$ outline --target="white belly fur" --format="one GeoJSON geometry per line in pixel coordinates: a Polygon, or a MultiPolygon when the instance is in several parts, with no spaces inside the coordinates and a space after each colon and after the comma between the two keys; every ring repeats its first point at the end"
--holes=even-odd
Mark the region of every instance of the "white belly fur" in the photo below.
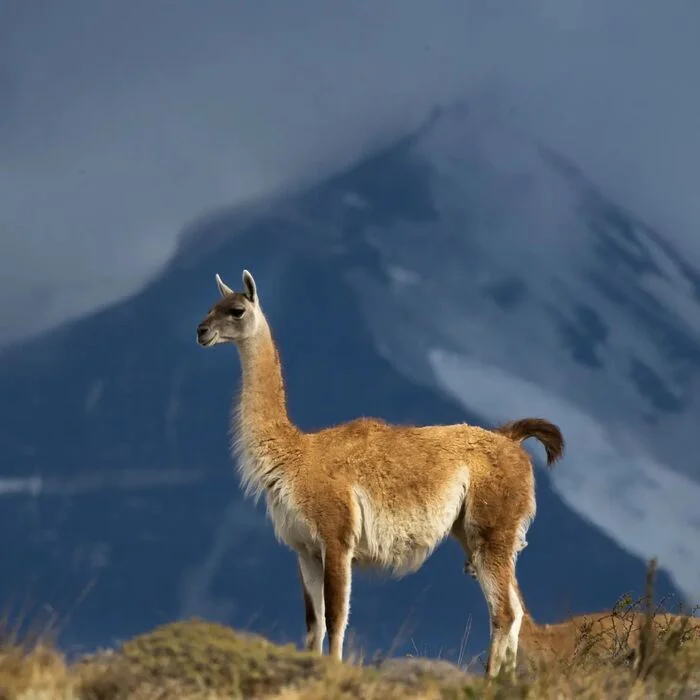
{"type": "MultiPolygon", "coordinates": [[[[448,536],[464,502],[468,487],[468,476],[466,469],[444,492],[437,505],[424,503],[409,511],[393,512],[376,507],[370,495],[360,486],[353,486],[355,521],[355,541],[354,560],[359,565],[391,570],[395,578],[417,571],[439,543],[448,536]]],[[[278,486],[266,493],[267,511],[277,539],[296,551],[307,550],[323,554],[323,543],[316,528],[296,509],[291,489],[278,486]]]]}
{"type": "Polygon", "coordinates": [[[421,505],[409,511],[393,512],[376,507],[368,493],[358,485],[353,488],[358,518],[356,527],[357,541],[354,557],[358,564],[391,569],[395,578],[417,571],[439,543],[448,536],[464,502],[468,487],[468,477],[465,470],[442,495],[438,505],[430,504],[421,505]]]}

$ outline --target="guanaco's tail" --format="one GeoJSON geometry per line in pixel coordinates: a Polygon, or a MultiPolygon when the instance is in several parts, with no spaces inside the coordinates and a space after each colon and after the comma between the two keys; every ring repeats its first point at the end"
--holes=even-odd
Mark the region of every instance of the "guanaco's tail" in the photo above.
{"type": "Polygon", "coordinates": [[[517,442],[533,437],[540,441],[545,448],[547,457],[547,465],[551,466],[562,457],[565,447],[565,442],[559,427],[544,418],[526,418],[506,423],[494,429],[494,431],[502,434],[517,442]]]}

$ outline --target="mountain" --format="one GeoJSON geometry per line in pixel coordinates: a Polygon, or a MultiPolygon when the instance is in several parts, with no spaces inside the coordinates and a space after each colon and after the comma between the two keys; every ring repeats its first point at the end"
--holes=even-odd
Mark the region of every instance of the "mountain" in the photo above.
{"type": "MultiPolygon", "coordinates": [[[[700,474],[689,428],[697,422],[700,277],[658,234],[603,196],[571,163],[506,127],[459,106],[435,114],[422,128],[343,172],[305,189],[206,217],[189,228],[168,267],[133,297],[6,350],[0,358],[1,545],[5,561],[0,597],[8,606],[58,618],[63,646],[93,648],[177,617],[197,614],[268,634],[277,641],[299,641],[303,630],[302,600],[293,555],[275,542],[263,509],[242,501],[228,451],[228,415],[240,368],[233,347],[203,351],[195,342],[195,326],[216,298],[215,271],[237,288],[243,266],[251,270],[280,348],[293,420],[308,430],[367,414],[414,424],[467,421],[485,425],[529,415],[544,415],[562,426],[569,452],[551,475],[537,467],[538,512],[517,570],[530,609],[543,622],[612,605],[623,592],[641,593],[646,556],[660,556],[659,595],[694,596],[700,589],[698,497],[700,474]]],[[[455,658],[466,635],[467,654],[482,650],[488,635],[487,610],[477,585],[462,574],[463,555],[456,544],[447,541],[415,575],[396,581],[360,574],[354,587],[350,625],[356,643],[368,652],[413,650],[455,658]]],[[[541,447],[529,446],[541,466],[541,447]]]]}

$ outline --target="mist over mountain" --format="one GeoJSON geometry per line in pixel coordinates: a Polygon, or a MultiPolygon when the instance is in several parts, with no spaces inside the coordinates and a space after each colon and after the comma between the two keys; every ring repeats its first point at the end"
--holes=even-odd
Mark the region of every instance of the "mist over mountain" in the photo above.
{"type": "MultiPolygon", "coordinates": [[[[699,468],[692,444],[699,415],[696,386],[700,361],[700,275],[655,231],[608,199],[575,168],[552,151],[461,105],[435,114],[421,129],[349,169],[301,191],[210,214],[189,227],[176,254],[155,281],[127,300],[8,349],[0,357],[1,549],[11,563],[0,582],[1,599],[56,610],[64,644],[95,647],[176,617],[196,614],[264,632],[276,640],[300,640],[303,629],[303,607],[293,554],[276,543],[263,509],[242,501],[228,450],[229,407],[241,373],[233,347],[203,351],[195,342],[195,326],[216,298],[214,272],[238,289],[241,269],[250,268],[281,351],[292,419],[307,431],[366,414],[409,423],[473,422],[483,425],[540,414],[562,426],[569,452],[551,475],[537,467],[538,511],[517,571],[532,614],[543,621],[609,606],[625,591],[641,592],[645,557],[659,556],[659,595],[675,592],[694,601],[700,594],[699,468]]],[[[414,650],[456,658],[465,630],[470,654],[482,649],[488,635],[486,608],[477,584],[462,574],[463,553],[448,541],[413,575],[399,581],[360,574],[354,587],[349,627],[365,650],[414,650]]],[[[528,445],[541,466],[541,447],[528,445]]]]}

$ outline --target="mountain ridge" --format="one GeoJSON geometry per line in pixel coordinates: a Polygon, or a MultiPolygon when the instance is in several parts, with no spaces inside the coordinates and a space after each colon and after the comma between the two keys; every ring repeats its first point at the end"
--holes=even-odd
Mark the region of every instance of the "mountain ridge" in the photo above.
{"type": "MultiPolygon", "coordinates": [[[[442,112],[414,139],[403,140],[294,197],[280,197],[242,212],[214,212],[196,225],[181,251],[161,273],[132,297],[0,355],[0,410],[5,419],[0,454],[5,473],[18,477],[40,476],[64,491],[7,496],[1,519],[3,548],[17,563],[2,584],[3,600],[25,587],[38,570],[46,573],[34,592],[35,601],[66,609],[90,580],[95,582],[62,633],[65,644],[98,645],[172,618],[204,612],[242,628],[251,626],[280,642],[301,639],[304,609],[292,554],[276,543],[262,512],[241,501],[228,450],[228,415],[239,372],[234,351],[203,353],[195,344],[195,325],[216,297],[213,273],[232,279],[245,266],[254,272],[263,304],[277,338],[287,381],[290,415],[307,431],[366,414],[397,422],[429,423],[466,421],[487,425],[496,422],[495,409],[520,419],[520,405],[506,392],[496,401],[477,391],[465,399],[460,382],[444,383],[445,353],[453,353],[460,373],[478,344],[464,344],[464,327],[477,328],[483,354],[492,351],[489,336],[505,338],[522,370],[536,365],[525,356],[528,321],[514,325],[514,309],[522,309],[542,291],[541,282],[517,257],[524,248],[519,244],[504,271],[496,268],[486,225],[494,223],[493,236],[517,234],[498,230],[500,219],[478,209],[481,197],[470,195],[471,208],[448,208],[444,192],[461,200],[462,186],[437,171],[429,151],[418,147],[448,117],[442,112]],[[466,301],[478,298],[469,286],[473,278],[486,293],[488,317],[477,318],[466,301]],[[142,489],[119,487],[119,471],[144,472],[142,489]],[[94,471],[98,485],[80,492],[81,478],[94,471]]],[[[624,590],[637,591],[645,568],[641,557],[629,554],[593,521],[564,504],[553,480],[578,473],[566,458],[551,478],[537,468],[538,514],[517,568],[529,607],[542,621],[611,605],[624,590]]],[[[389,649],[408,621],[416,645],[456,656],[465,625],[473,623],[469,649],[481,648],[488,631],[481,592],[461,574],[463,556],[454,543],[447,543],[414,575],[396,583],[359,575],[349,624],[367,650],[389,649]]],[[[477,160],[466,163],[479,191],[501,185],[477,160]]],[[[668,575],[659,576],[659,595],[678,592],[668,575]]],[[[535,400],[526,404],[528,416],[541,406],[535,400]]],[[[507,189],[516,200],[520,195],[510,181],[507,189]]]]}

